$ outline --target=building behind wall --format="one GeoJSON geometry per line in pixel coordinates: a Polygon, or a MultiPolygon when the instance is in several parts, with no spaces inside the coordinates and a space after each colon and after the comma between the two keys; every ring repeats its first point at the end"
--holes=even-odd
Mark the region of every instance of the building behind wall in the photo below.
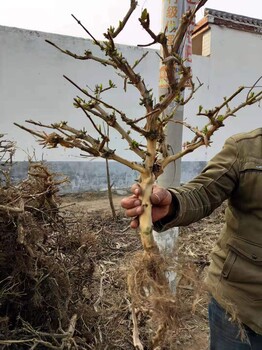
{"type": "MultiPolygon", "coordinates": [[[[126,94],[122,91],[123,81],[111,68],[107,69],[92,61],[77,61],[59,52],[45,42],[45,38],[64,48],[81,55],[86,50],[92,50],[96,55],[100,54],[91,45],[91,41],[84,39],[20,29],[0,26],[0,109],[1,131],[16,140],[18,145],[17,160],[24,160],[35,152],[38,158],[60,163],[64,173],[69,168],[73,184],[74,190],[85,189],[85,183],[79,180],[87,166],[91,168],[90,161],[81,159],[78,151],[58,149],[52,150],[42,149],[30,135],[13,126],[13,122],[23,123],[26,118],[47,123],[67,120],[74,126],[80,128],[84,126],[88,129],[90,125],[80,111],[73,108],[72,103],[78,92],[63,78],[63,74],[67,75],[81,87],[93,87],[98,83],[107,84],[110,78],[121,89],[111,91],[104,97],[113,105],[126,112],[129,117],[140,117],[144,110],[138,105],[139,95],[133,87],[129,86],[126,94]],[[77,167],[71,164],[76,161],[77,167]]],[[[229,96],[241,85],[251,86],[261,76],[262,38],[262,20],[237,15],[206,8],[205,16],[197,25],[193,35],[193,58],[192,69],[194,74],[204,85],[185,107],[185,117],[188,124],[195,125],[203,125],[206,120],[196,115],[200,104],[206,109],[219,105],[225,96],[229,96]]],[[[238,113],[236,118],[232,118],[226,122],[226,127],[218,131],[213,139],[213,146],[207,149],[202,148],[184,158],[188,163],[182,162],[182,182],[189,180],[188,173],[192,178],[199,170],[200,161],[205,162],[221,148],[226,138],[233,134],[253,129],[261,126],[261,107],[251,106],[238,113]]],[[[129,62],[135,62],[146,51],[150,52],[139,66],[138,70],[145,79],[147,86],[153,88],[154,96],[158,95],[158,81],[159,59],[155,51],[130,46],[120,45],[129,62]]],[[[115,135],[110,135],[113,143],[123,156],[127,154],[126,145],[115,135]]],[[[129,186],[136,176],[130,174],[129,169],[125,168],[123,176],[126,180],[125,185],[129,186]]],[[[185,128],[183,136],[184,140],[189,140],[194,136],[185,128]]],[[[235,105],[244,99],[246,91],[234,104],[235,105]]],[[[89,178],[86,182],[86,191],[91,187],[89,178]]]]}

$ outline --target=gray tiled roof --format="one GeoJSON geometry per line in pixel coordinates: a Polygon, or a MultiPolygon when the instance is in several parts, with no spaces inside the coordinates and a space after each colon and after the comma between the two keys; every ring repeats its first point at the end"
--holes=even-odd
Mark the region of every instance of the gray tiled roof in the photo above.
{"type": "Polygon", "coordinates": [[[209,15],[215,18],[231,22],[248,25],[259,27],[262,27],[262,20],[260,19],[254,18],[236,14],[231,13],[218,10],[210,9],[211,8],[206,8],[205,10],[205,14],[206,16],[209,15]]]}

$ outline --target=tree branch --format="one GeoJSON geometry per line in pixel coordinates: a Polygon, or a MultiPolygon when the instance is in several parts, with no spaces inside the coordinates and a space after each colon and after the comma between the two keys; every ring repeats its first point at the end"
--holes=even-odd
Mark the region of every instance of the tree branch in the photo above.
{"type": "Polygon", "coordinates": [[[93,56],[91,51],[86,51],[84,56],[75,54],[68,50],[65,50],[61,48],[52,42],[48,40],[45,40],[47,43],[51,45],[57,49],[61,52],[76,59],[81,60],[92,60],[100,63],[105,66],[111,66],[115,68],[117,68],[114,62],[110,60],[106,60],[96,56],[93,56]]]}
{"type": "MultiPolygon", "coordinates": [[[[131,0],[130,3],[130,7],[126,15],[125,16],[122,21],[119,21],[119,25],[117,29],[115,29],[112,27],[111,26],[108,30],[108,33],[110,33],[111,37],[114,38],[118,36],[116,35],[120,35],[119,34],[124,28],[127,22],[134,11],[136,9],[138,2],[134,0],[131,0]]],[[[108,40],[108,34],[105,34],[104,35],[108,40]]]]}
{"type": "Polygon", "coordinates": [[[96,39],[78,19],[72,14],[71,15],[75,20],[84,30],[92,39],[93,40],[95,45],[99,46],[102,51],[104,50],[104,46],[97,40],[96,39]]]}
{"type": "Polygon", "coordinates": [[[253,90],[260,79],[258,79],[251,88],[248,93],[245,101],[241,103],[236,107],[232,109],[229,107],[229,103],[247,87],[243,86],[239,88],[228,98],[224,98],[224,102],[220,105],[216,107],[212,110],[210,110],[205,113],[198,113],[198,115],[203,115],[209,118],[209,123],[207,124],[200,130],[196,127],[192,127],[192,126],[183,121],[175,121],[175,123],[181,124],[191,130],[195,135],[194,139],[190,142],[186,142],[184,150],[174,155],[167,156],[162,162],[160,162],[163,169],[169,164],[184,156],[186,154],[192,152],[196,149],[203,145],[208,146],[210,145],[210,140],[213,135],[220,127],[224,126],[224,122],[228,117],[232,116],[241,109],[248,105],[254,104],[262,100],[262,91],[254,94],[253,90]],[[225,107],[228,107],[224,114],[220,111],[225,107]]]}

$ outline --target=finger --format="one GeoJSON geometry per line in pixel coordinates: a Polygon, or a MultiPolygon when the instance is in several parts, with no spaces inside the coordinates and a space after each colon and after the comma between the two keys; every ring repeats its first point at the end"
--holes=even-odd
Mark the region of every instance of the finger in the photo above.
{"type": "Polygon", "coordinates": [[[137,207],[141,205],[141,201],[134,195],[133,196],[127,197],[122,199],[121,202],[121,206],[125,209],[131,209],[137,207]]]}
{"type": "Polygon", "coordinates": [[[142,214],[144,210],[143,206],[137,206],[139,207],[130,208],[132,209],[127,209],[125,212],[126,216],[130,217],[134,217],[138,216],[142,214]]]}
{"type": "Polygon", "coordinates": [[[164,205],[169,203],[170,202],[171,202],[172,197],[170,192],[167,190],[163,188],[156,186],[153,187],[153,192],[151,196],[151,200],[152,204],[159,205],[157,204],[162,204],[164,205]]]}
{"type": "Polygon", "coordinates": [[[133,230],[134,229],[138,228],[139,224],[139,221],[137,217],[133,219],[132,220],[130,224],[130,226],[133,230]]]}
{"type": "Polygon", "coordinates": [[[131,187],[131,192],[138,197],[141,195],[142,191],[141,186],[140,188],[139,184],[133,184],[131,187]]]}

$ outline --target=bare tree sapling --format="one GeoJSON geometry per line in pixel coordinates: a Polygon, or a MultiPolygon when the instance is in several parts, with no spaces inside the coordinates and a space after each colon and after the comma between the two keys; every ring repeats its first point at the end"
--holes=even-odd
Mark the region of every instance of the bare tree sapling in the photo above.
{"type": "Polygon", "coordinates": [[[158,56],[166,68],[166,77],[168,85],[167,93],[154,102],[152,90],[148,88],[142,76],[137,72],[139,64],[145,55],[132,64],[128,62],[115,43],[115,39],[124,28],[131,15],[137,7],[137,1],[131,0],[129,9],[117,28],[110,27],[104,35],[106,41],[98,41],[78,19],[74,18],[92,40],[94,45],[100,49],[102,56],[96,56],[90,51],[86,51],[82,56],[59,47],[54,43],[46,41],[63,53],[76,59],[97,61],[97,63],[114,69],[124,80],[124,90],[129,83],[140,92],[140,103],[144,108],[144,114],[136,118],[130,118],[121,110],[107,102],[102,96],[104,91],[115,88],[115,84],[110,80],[107,87],[98,84],[93,91],[83,88],[66,76],[65,79],[75,86],[81,94],[74,99],[74,106],[82,111],[92,125],[97,134],[96,138],[87,133],[86,129],[75,129],[65,121],[48,124],[27,119],[27,123],[52,131],[48,132],[37,131],[31,128],[16,124],[21,128],[31,133],[39,139],[41,144],[49,148],[60,146],[68,148],[76,148],[93,157],[100,157],[118,162],[140,173],[139,182],[142,189],[141,200],[144,207],[144,212],[140,217],[140,235],[143,248],[143,253],[134,265],[133,270],[128,279],[129,288],[132,298],[132,312],[134,327],[134,345],[140,349],[144,348],[139,338],[136,318],[137,312],[146,312],[157,322],[157,329],[152,341],[152,346],[156,349],[164,335],[166,328],[174,322],[176,303],[175,296],[170,292],[165,272],[165,260],[161,255],[153,236],[153,229],[150,197],[155,180],[164,172],[167,165],[202,146],[209,146],[212,135],[223,126],[227,118],[234,116],[243,107],[257,103],[262,97],[262,91],[256,90],[257,83],[250,87],[240,87],[230,97],[225,97],[221,104],[211,109],[206,110],[200,105],[197,115],[207,118],[206,125],[202,128],[195,127],[184,122],[181,123],[193,132],[194,136],[192,140],[184,144],[180,152],[172,155],[166,140],[166,128],[175,115],[177,107],[187,104],[201,84],[193,81],[191,69],[187,66],[185,61],[178,53],[188,29],[194,18],[197,11],[205,4],[207,0],[200,0],[196,6],[183,14],[173,40],[172,45],[168,45],[165,32],[156,34],[151,30],[149,13],[144,9],[139,20],[142,26],[153,40],[162,46],[162,57],[158,56]],[[126,141],[128,147],[141,161],[135,162],[121,156],[116,151],[110,147],[110,141],[107,133],[98,126],[97,120],[118,132],[119,136],[126,141]],[[232,100],[246,90],[247,91],[243,102],[232,108],[232,100]],[[173,100],[177,104],[172,113],[167,115],[163,113],[173,100]],[[183,92],[188,85],[192,86],[189,94],[186,99],[183,92]],[[142,136],[144,140],[144,144],[137,141],[142,136]]]}

